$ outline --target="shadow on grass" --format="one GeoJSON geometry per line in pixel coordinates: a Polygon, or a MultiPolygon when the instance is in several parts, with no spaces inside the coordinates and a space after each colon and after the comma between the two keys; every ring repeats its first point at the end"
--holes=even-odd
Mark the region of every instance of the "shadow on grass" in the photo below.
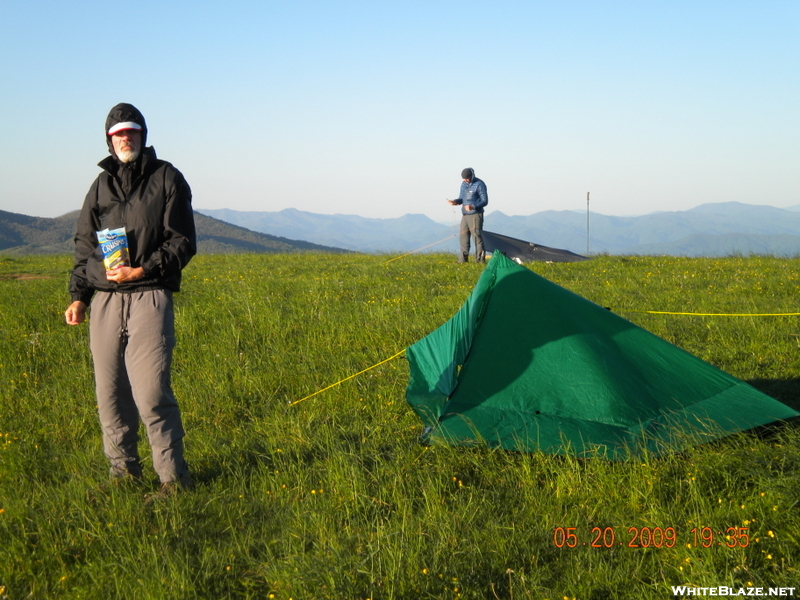
{"type": "Polygon", "coordinates": [[[794,378],[792,379],[756,379],[748,380],[747,383],[753,387],[779,401],[797,411],[800,412],[800,378],[794,378]]]}
{"type": "Polygon", "coordinates": [[[365,437],[363,433],[343,432],[318,443],[295,448],[276,449],[270,441],[246,436],[218,438],[195,462],[190,451],[189,458],[192,476],[196,483],[208,483],[235,473],[239,475],[290,469],[296,470],[325,469],[333,456],[349,456],[367,472],[376,473],[395,464],[397,459],[397,448],[389,443],[378,443],[365,437]]]}
{"type": "Polygon", "coordinates": [[[258,440],[240,444],[230,440],[224,439],[219,441],[217,451],[213,454],[195,462],[190,459],[190,466],[192,477],[196,483],[208,483],[218,479],[230,476],[232,472],[240,473],[245,471],[266,470],[271,471],[281,467],[276,463],[271,447],[265,442],[258,440]]]}

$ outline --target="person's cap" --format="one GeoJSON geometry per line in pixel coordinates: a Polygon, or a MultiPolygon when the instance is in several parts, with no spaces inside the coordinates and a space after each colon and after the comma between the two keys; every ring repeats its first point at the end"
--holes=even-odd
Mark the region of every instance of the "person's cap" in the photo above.
{"type": "Polygon", "coordinates": [[[135,122],[131,121],[117,123],[107,130],[107,135],[111,136],[121,131],[128,130],[135,130],[140,131],[143,129],[142,126],[135,122]]]}
{"type": "Polygon", "coordinates": [[[473,178],[474,174],[474,170],[471,168],[465,168],[461,173],[461,178],[463,179],[470,180],[473,178]]]}
{"type": "Polygon", "coordinates": [[[119,103],[110,110],[104,125],[105,138],[110,154],[115,155],[112,136],[116,133],[126,130],[141,131],[141,147],[145,147],[147,143],[148,131],[147,125],[143,115],[135,106],[127,103],[119,103]]]}

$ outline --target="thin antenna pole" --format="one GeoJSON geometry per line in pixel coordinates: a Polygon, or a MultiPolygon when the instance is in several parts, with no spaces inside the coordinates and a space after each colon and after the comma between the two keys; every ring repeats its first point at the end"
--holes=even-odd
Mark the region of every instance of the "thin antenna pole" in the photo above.
{"type": "Polygon", "coordinates": [[[586,250],[587,256],[589,253],[589,242],[590,238],[589,231],[589,213],[590,215],[589,206],[589,198],[590,194],[591,193],[587,192],[587,227],[586,225],[587,233],[586,250]]]}

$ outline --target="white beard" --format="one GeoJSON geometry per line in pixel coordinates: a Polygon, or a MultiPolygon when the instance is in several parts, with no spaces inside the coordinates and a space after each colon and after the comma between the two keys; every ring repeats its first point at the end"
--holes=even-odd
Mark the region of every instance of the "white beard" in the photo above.
{"type": "Polygon", "coordinates": [[[127,163],[134,162],[138,157],[140,153],[140,148],[135,148],[132,150],[123,150],[119,151],[117,155],[119,160],[123,163],[127,163]]]}

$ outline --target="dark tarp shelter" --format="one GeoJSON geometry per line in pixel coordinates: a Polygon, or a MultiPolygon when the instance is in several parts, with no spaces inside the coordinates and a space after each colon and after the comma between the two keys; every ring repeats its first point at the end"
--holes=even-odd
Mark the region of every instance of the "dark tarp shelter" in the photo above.
{"type": "Polygon", "coordinates": [[[485,445],[513,450],[605,456],[619,460],[644,448],[656,453],[672,451],[768,423],[797,416],[797,412],[726,373],[603,308],[551,282],[495,252],[467,301],[450,320],[406,350],[411,372],[406,398],[428,429],[427,439],[461,445],[485,445]]]}
{"type": "Polygon", "coordinates": [[[557,249],[502,235],[484,230],[482,234],[486,253],[500,252],[511,259],[521,263],[534,261],[547,262],[573,262],[589,260],[589,258],[572,252],[568,250],[557,249]]]}

